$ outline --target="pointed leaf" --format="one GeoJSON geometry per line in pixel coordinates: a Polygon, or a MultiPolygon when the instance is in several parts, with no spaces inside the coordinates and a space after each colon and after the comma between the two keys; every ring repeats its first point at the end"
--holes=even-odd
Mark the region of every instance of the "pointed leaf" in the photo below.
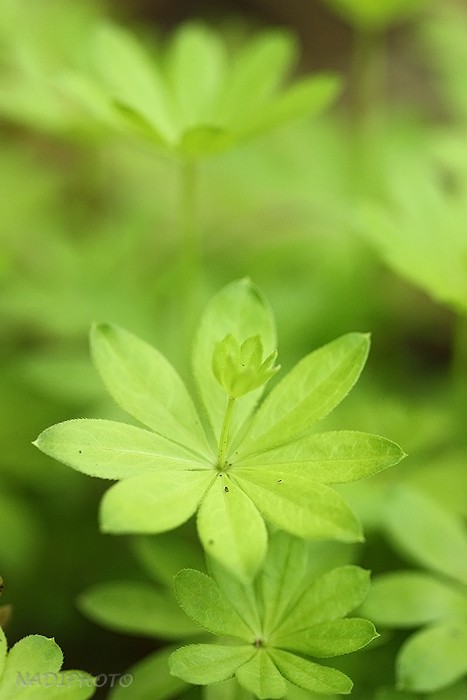
{"type": "Polygon", "coordinates": [[[380,625],[391,627],[412,627],[435,621],[441,618],[450,616],[454,617],[463,606],[467,612],[467,598],[453,588],[425,573],[413,571],[401,571],[382,575],[374,579],[369,593],[361,608],[360,612],[380,625]]]}
{"type": "MultiPolygon", "coordinates": [[[[193,366],[195,381],[217,441],[220,435],[227,401],[226,392],[220,385],[214,375],[212,364],[215,345],[230,333],[240,344],[253,335],[259,334],[263,345],[265,357],[276,349],[276,339],[274,321],[271,310],[257,288],[247,278],[232,283],[223,288],[209,303],[201,319],[195,341],[193,352],[193,366]]],[[[263,386],[235,403],[230,434],[233,439],[240,426],[250,414],[263,391],[263,386]]]]}
{"type": "Polygon", "coordinates": [[[223,566],[214,558],[208,558],[208,569],[210,574],[215,581],[226,598],[230,602],[242,619],[246,620],[253,630],[260,630],[262,626],[257,598],[253,586],[249,583],[244,583],[236,576],[232,576],[231,572],[223,566]]]}
{"type": "Polygon", "coordinates": [[[224,77],[226,58],[225,47],[218,34],[202,25],[193,23],[186,23],[179,28],[170,45],[168,59],[168,74],[179,111],[182,116],[185,125],[192,126],[207,121],[212,112],[215,97],[224,77]]]}
{"type": "Polygon", "coordinates": [[[323,622],[308,629],[283,635],[279,633],[275,640],[275,645],[288,650],[316,657],[332,657],[353,652],[365,646],[378,636],[373,624],[368,620],[357,618],[346,618],[323,622]]]}
{"type": "Polygon", "coordinates": [[[453,623],[435,626],[412,635],[404,644],[397,659],[396,670],[399,685],[404,689],[422,693],[433,692],[454,683],[467,673],[467,625],[453,623]]]}
{"type": "Polygon", "coordinates": [[[233,676],[237,668],[250,659],[255,652],[255,648],[251,646],[223,646],[215,644],[197,644],[183,647],[174,652],[170,658],[169,662],[171,673],[190,683],[202,685],[220,682],[233,676]]]}
{"type": "Polygon", "coordinates": [[[215,558],[241,580],[247,582],[252,579],[265,556],[267,544],[267,531],[262,517],[248,496],[226,475],[219,474],[203,500],[198,515],[198,532],[204,548],[209,555],[215,558]]]}
{"type": "Polygon", "coordinates": [[[284,679],[274,664],[269,655],[264,649],[259,649],[250,660],[238,668],[235,675],[241,685],[252,692],[255,696],[261,700],[272,700],[276,698],[283,698],[286,694],[286,685],[284,679]]]}
{"type": "Polygon", "coordinates": [[[297,656],[285,651],[275,649],[271,651],[272,659],[283,676],[290,682],[304,689],[309,691],[326,695],[337,693],[344,694],[350,693],[353,683],[346,675],[335,669],[323,666],[297,656]]]}
{"type": "Polygon", "coordinates": [[[384,515],[384,525],[399,549],[424,566],[467,584],[467,532],[460,518],[444,509],[431,499],[414,489],[404,486],[393,490],[387,497],[384,515]]]}
{"type": "Polygon", "coordinates": [[[205,436],[200,420],[192,401],[181,379],[172,366],[160,352],[132,334],[114,325],[99,324],[92,327],[90,337],[93,360],[109,392],[115,401],[119,405],[133,417],[159,434],[192,450],[196,453],[209,454],[205,436]]]}
{"type": "Polygon", "coordinates": [[[288,473],[302,474],[322,483],[344,483],[367,477],[399,462],[406,455],[396,443],[376,435],[352,431],[333,431],[304,437],[291,443],[236,461],[235,466],[276,471],[282,469],[288,473]]]}
{"type": "Polygon", "coordinates": [[[240,51],[224,85],[224,90],[219,99],[219,105],[216,116],[220,123],[224,123],[234,128],[244,120],[248,120],[258,111],[262,110],[264,104],[278,88],[289,70],[297,52],[293,36],[282,30],[270,30],[257,35],[254,40],[247,43],[240,51]]]}
{"type": "Polygon", "coordinates": [[[274,534],[270,540],[266,559],[258,583],[263,612],[264,629],[266,634],[275,628],[282,618],[287,615],[289,607],[302,585],[306,570],[307,558],[307,552],[305,542],[284,532],[280,531],[274,534]]]}
{"type": "Polygon", "coordinates": [[[353,565],[346,565],[332,570],[324,574],[313,582],[306,590],[277,631],[278,636],[301,631],[319,623],[340,618],[344,616],[360,605],[368,593],[370,586],[369,572],[353,565]]]}
{"type": "Polygon", "coordinates": [[[162,77],[158,72],[155,62],[151,62],[143,47],[131,33],[111,24],[101,25],[96,38],[96,56],[99,73],[116,101],[140,113],[168,143],[173,142],[176,136],[175,117],[162,77]]]}
{"type": "Polygon", "coordinates": [[[175,593],[180,605],[187,615],[197,622],[200,626],[209,631],[220,636],[230,636],[253,641],[254,635],[248,620],[243,620],[224,596],[214,580],[205,574],[194,570],[184,569],[177,574],[174,579],[175,593]]]}
{"type": "Polygon", "coordinates": [[[51,427],[42,432],[34,443],[44,453],[83,473],[102,478],[120,479],[158,470],[182,470],[210,468],[210,464],[195,458],[191,452],[155,433],[130,425],[111,421],[92,419],[80,419],[63,422],[51,427]]]}
{"type": "Polygon", "coordinates": [[[357,380],[368,355],[369,345],[369,336],[361,333],[349,333],[316,350],[301,360],[271,392],[258,410],[253,420],[248,436],[239,451],[239,457],[258,453],[295,440],[307,432],[313,423],[326,415],[346,396],[357,380]]]}
{"type": "Polygon", "coordinates": [[[110,700],[171,700],[188,687],[185,682],[169,673],[169,658],[175,648],[167,647],[152,654],[128,669],[125,675],[132,675],[132,683],[127,685],[116,684],[109,694],[110,700]]]}
{"type": "Polygon", "coordinates": [[[241,138],[250,138],[278,127],[291,121],[310,117],[323,111],[330,106],[338,94],[341,82],[337,76],[323,74],[298,81],[266,105],[262,106],[255,113],[248,115],[248,119],[243,120],[237,125],[233,125],[234,132],[241,138]]]}
{"type": "Polygon", "coordinates": [[[175,639],[194,634],[199,634],[199,628],[182,612],[170,593],[158,591],[154,586],[142,582],[120,581],[116,581],[108,583],[96,584],[82,593],[78,600],[80,610],[94,621],[113,630],[135,635],[160,637],[168,639],[175,639]]]}
{"type": "Polygon", "coordinates": [[[145,534],[162,532],[179,526],[194,514],[205,492],[213,478],[213,471],[203,471],[197,472],[162,472],[154,474],[144,474],[118,482],[106,492],[102,500],[100,510],[101,531],[117,533],[140,533],[145,534]]]}
{"type": "Polygon", "coordinates": [[[288,474],[286,470],[274,471],[235,469],[235,477],[243,491],[250,497],[265,518],[288,532],[299,537],[308,538],[336,539],[348,542],[362,540],[361,526],[353,513],[340,495],[329,487],[302,476],[288,474]]]}

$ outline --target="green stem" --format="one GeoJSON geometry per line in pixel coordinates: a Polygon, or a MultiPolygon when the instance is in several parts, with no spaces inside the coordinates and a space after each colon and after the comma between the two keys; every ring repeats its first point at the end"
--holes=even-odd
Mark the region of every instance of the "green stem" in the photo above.
{"type": "Polygon", "coordinates": [[[220,472],[224,467],[227,455],[227,451],[229,435],[235,397],[229,396],[224,417],[219,444],[217,468],[220,472]]]}
{"type": "Polygon", "coordinates": [[[197,182],[198,170],[196,161],[185,157],[180,164],[180,235],[179,240],[182,274],[185,275],[185,285],[193,283],[198,276],[200,263],[198,222],[197,219],[197,182]]]}
{"type": "Polygon", "coordinates": [[[467,318],[464,314],[459,313],[456,319],[456,323],[453,341],[451,368],[453,387],[453,392],[457,402],[462,408],[462,416],[464,407],[467,405],[467,318]]]}

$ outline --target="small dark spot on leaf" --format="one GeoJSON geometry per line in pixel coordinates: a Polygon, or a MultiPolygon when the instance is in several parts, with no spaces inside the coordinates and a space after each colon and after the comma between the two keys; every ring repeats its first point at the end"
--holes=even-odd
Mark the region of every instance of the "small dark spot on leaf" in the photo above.
{"type": "Polygon", "coordinates": [[[282,479],[279,479],[277,483],[281,483],[282,481],[282,479]]]}
{"type": "Polygon", "coordinates": [[[229,492],[229,488],[226,486],[225,485],[224,490],[227,494],[229,492]]]}
{"type": "Polygon", "coordinates": [[[80,449],[78,450],[79,454],[82,454],[82,450],[80,449]]]}
{"type": "Polygon", "coordinates": [[[222,477],[224,475],[221,473],[219,473],[219,477],[222,477]]]}
{"type": "Polygon", "coordinates": [[[209,545],[213,545],[214,544],[214,540],[213,539],[209,539],[208,542],[209,545]]]}

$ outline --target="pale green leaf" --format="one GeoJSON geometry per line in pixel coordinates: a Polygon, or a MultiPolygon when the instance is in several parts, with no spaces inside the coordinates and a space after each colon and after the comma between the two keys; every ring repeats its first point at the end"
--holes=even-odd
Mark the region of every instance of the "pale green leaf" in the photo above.
{"type": "Polygon", "coordinates": [[[101,24],[96,37],[96,55],[98,72],[115,101],[140,113],[167,142],[172,143],[176,137],[176,124],[175,111],[170,103],[166,87],[155,62],[151,60],[143,47],[131,33],[122,28],[109,24],[101,24]]]}
{"type": "Polygon", "coordinates": [[[261,700],[270,700],[284,697],[286,693],[286,687],[284,679],[277,669],[266,650],[260,648],[250,660],[238,668],[235,675],[241,685],[252,692],[255,696],[261,700]]]}
{"type": "Polygon", "coordinates": [[[311,656],[327,658],[353,652],[365,646],[378,636],[372,622],[358,618],[347,618],[327,621],[302,630],[287,634],[278,634],[274,638],[274,644],[279,647],[311,656]]]}
{"type": "MultiPolygon", "coordinates": [[[[210,301],[202,316],[196,336],[193,352],[193,367],[195,380],[217,442],[220,436],[227,400],[226,392],[220,385],[214,375],[213,368],[213,355],[216,343],[230,333],[240,344],[253,335],[260,334],[265,356],[271,354],[276,348],[276,340],[274,320],[269,306],[255,285],[249,279],[242,279],[226,286],[210,301]]],[[[262,393],[263,386],[235,403],[230,433],[232,439],[251,412],[262,393]]]]}
{"type": "Polygon", "coordinates": [[[150,636],[173,639],[199,633],[199,628],[182,612],[170,593],[158,591],[154,586],[143,582],[129,581],[115,581],[113,582],[97,584],[87,589],[79,596],[78,603],[80,610],[97,623],[116,631],[143,636],[150,636]]]}
{"type": "Polygon", "coordinates": [[[263,613],[262,613],[264,628],[266,633],[275,628],[281,619],[286,616],[287,612],[303,583],[306,570],[307,556],[306,543],[301,539],[296,538],[283,531],[278,531],[270,539],[267,556],[258,581],[258,585],[263,613]]]}
{"type": "Polygon", "coordinates": [[[280,85],[290,68],[296,53],[296,48],[293,36],[282,30],[270,30],[257,35],[254,40],[247,43],[239,52],[225,82],[223,92],[219,97],[219,103],[215,115],[221,124],[225,123],[235,129],[240,122],[249,120],[257,111],[261,111],[265,103],[280,85]]]}
{"type": "Polygon", "coordinates": [[[453,623],[434,626],[412,635],[403,645],[397,659],[396,669],[398,684],[404,689],[423,693],[436,691],[457,681],[467,673],[467,625],[453,623]]]}
{"type": "Polygon", "coordinates": [[[263,560],[266,553],[267,535],[265,524],[258,510],[249,498],[227,474],[217,474],[214,483],[202,501],[197,520],[199,535],[206,552],[213,557],[240,579],[247,582],[252,579],[263,560]]]}
{"type": "Polygon", "coordinates": [[[349,333],[316,350],[301,360],[271,392],[260,407],[253,420],[248,436],[239,451],[239,457],[258,453],[295,440],[305,434],[310,428],[312,424],[329,413],[347,394],[356,382],[367,358],[369,347],[369,335],[357,333],[349,333]]]}
{"type": "MultiPolygon", "coordinates": [[[[19,697],[29,698],[30,697],[39,700],[86,700],[94,695],[96,690],[95,679],[89,674],[82,671],[71,670],[67,670],[59,673],[44,673],[41,677],[41,686],[40,690],[33,686],[30,690],[30,694],[25,691],[19,697]]],[[[18,697],[19,694],[16,688],[14,698],[18,697]]]]}
{"type": "Polygon", "coordinates": [[[188,686],[184,681],[170,674],[168,661],[175,648],[171,647],[167,647],[152,654],[127,670],[125,674],[134,677],[130,685],[116,684],[109,694],[109,700],[170,700],[177,697],[188,686]]]}
{"type": "Polygon", "coordinates": [[[406,455],[397,444],[385,438],[370,434],[352,431],[334,431],[302,437],[296,441],[236,461],[235,465],[243,468],[250,467],[266,470],[270,469],[276,471],[283,468],[284,472],[307,476],[311,479],[324,483],[343,483],[365,478],[399,462],[406,455]]]}
{"type": "Polygon", "coordinates": [[[200,24],[188,23],[182,25],[173,38],[169,47],[168,62],[168,75],[177,105],[185,126],[193,126],[200,123],[206,123],[212,112],[216,95],[222,84],[226,67],[226,54],[224,45],[217,33],[200,24]]]}
{"type": "MultiPolygon", "coordinates": [[[[6,658],[7,650],[7,641],[5,635],[1,626],[0,627],[0,678],[1,678],[3,671],[6,658]]],[[[0,581],[1,583],[1,578],[0,581]]]]}
{"type": "Polygon", "coordinates": [[[248,661],[255,654],[255,649],[252,645],[232,646],[225,646],[214,644],[198,644],[180,648],[171,655],[169,663],[171,673],[190,683],[202,685],[220,682],[233,676],[237,668],[248,661]]]}
{"type": "Polygon", "coordinates": [[[282,635],[301,631],[319,623],[337,619],[346,615],[362,603],[370,588],[370,579],[369,572],[353,565],[346,565],[332,570],[324,574],[313,582],[306,590],[277,630],[277,634],[282,635]]]}
{"type": "Polygon", "coordinates": [[[186,130],[182,133],[178,149],[184,155],[190,157],[197,157],[215,154],[228,148],[232,145],[232,135],[223,129],[216,127],[205,125],[200,125],[186,130]]]}
{"type": "Polygon", "coordinates": [[[391,538],[402,552],[415,561],[433,570],[467,583],[467,532],[460,518],[444,509],[434,501],[423,494],[406,486],[402,486],[388,493],[384,514],[384,524],[391,538]]]}
{"type": "Polygon", "coordinates": [[[146,534],[162,532],[177,527],[186,521],[194,514],[205,492],[213,478],[213,472],[203,471],[197,472],[190,471],[182,472],[164,472],[139,475],[119,482],[111,487],[104,495],[100,509],[100,522],[102,531],[116,533],[137,533],[146,534]]]}
{"type": "Polygon", "coordinates": [[[119,405],[133,417],[159,434],[190,449],[199,454],[209,454],[205,435],[198,415],[191,399],[182,381],[170,363],[154,348],[130,333],[114,325],[98,324],[92,327],[90,335],[92,358],[109,392],[115,401],[119,405]]]}
{"type": "Polygon", "coordinates": [[[224,595],[230,602],[242,619],[246,620],[252,629],[259,630],[262,628],[258,603],[254,588],[250,583],[245,583],[236,576],[232,576],[231,572],[223,566],[214,558],[208,558],[208,569],[210,574],[214,579],[224,595]]]}
{"type": "Polygon", "coordinates": [[[254,641],[254,635],[248,620],[244,620],[236,611],[225,597],[213,579],[199,571],[184,569],[177,574],[174,579],[175,594],[181,607],[187,615],[197,622],[200,626],[209,631],[220,636],[229,636],[254,641]]]}
{"type": "Polygon", "coordinates": [[[340,15],[352,25],[357,28],[372,32],[377,32],[385,29],[392,24],[406,20],[412,14],[421,8],[423,4],[427,4],[427,0],[378,0],[376,3],[375,0],[324,0],[324,2],[335,8],[336,12],[340,15]]]}
{"type": "Polygon", "coordinates": [[[339,91],[340,81],[337,76],[324,74],[315,77],[305,78],[294,84],[266,105],[262,105],[256,112],[249,115],[247,119],[240,119],[238,124],[233,125],[234,133],[241,139],[250,138],[273,129],[293,120],[310,117],[326,109],[335,99],[339,91]]]}
{"type": "Polygon", "coordinates": [[[362,540],[361,526],[353,513],[340,495],[325,485],[311,480],[307,477],[288,473],[286,469],[273,471],[234,469],[235,477],[241,488],[251,499],[266,519],[294,535],[305,538],[336,539],[348,542],[362,540]]]}
{"type": "Polygon", "coordinates": [[[172,587],[174,576],[183,568],[190,568],[201,570],[205,569],[205,560],[204,553],[197,539],[185,536],[178,530],[153,536],[138,536],[134,538],[133,545],[136,556],[149,575],[159,583],[172,587]]]}
{"type": "Polygon", "coordinates": [[[221,682],[203,688],[203,700],[255,700],[254,696],[248,691],[240,686],[236,678],[234,677],[221,682]]]}
{"type": "Polygon", "coordinates": [[[271,651],[271,656],[278,669],[285,678],[290,682],[306,690],[326,695],[337,693],[342,694],[349,694],[352,688],[352,682],[346,675],[335,669],[323,666],[297,656],[285,651],[275,649],[271,651]]]}
{"type": "Polygon", "coordinates": [[[200,459],[196,459],[193,454],[179,445],[153,432],[134,426],[116,422],[96,419],[78,419],[64,422],[51,427],[42,432],[34,443],[44,453],[82,472],[96,477],[112,479],[121,479],[159,470],[173,470],[209,469],[210,465],[200,459]]]}
{"type": "Polygon", "coordinates": [[[446,584],[423,572],[401,571],[382,575],[374,579],[369,593],[360,610],[361,614],[373,620],[379,625],[391,627],[411,627],[435,621],[448,616],[453,617],[463,606],[467,612],[467,597],[446,584]]]}

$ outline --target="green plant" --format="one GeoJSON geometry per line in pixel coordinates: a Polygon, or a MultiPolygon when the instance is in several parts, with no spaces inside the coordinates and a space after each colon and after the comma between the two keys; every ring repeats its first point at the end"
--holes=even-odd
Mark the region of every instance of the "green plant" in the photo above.
{"type": "MultiPolygon", "coordinates": [[[[158,533],[180,526],[200,507],[197,522],[199,537],[207,553],[246,585],[255,576],[267,553],[267,532],[263,519],[298,537],[361,541],[361,526],[341,496],[326,485],[364,478],[400,461],[404,454],[396,444],[379,436],[347,431],[311,433],[312,424],[327,414],[344,398],[359,376],[368,352],[368,336],[350,333],[305,357],[269,394],[256,411],[265,384],[277,371],[274,326],[270,310],[257,289],[246,279],[229,285],[214,297],[201,318],[193,350],[194,377],[204,410],[205,428],[180,378],[163,355],[125,331],[105,324],[94,326],[91,336],[92,357],[108,389],[119,405],[151,430],[109,421],[86,419],[68,421],[45,430],[35,443],[42,451],[87,474],[120,480],[103,497],[100,519],[103,530],[115,533],[158,533]]],[[[364,626],[361,638],[355,629],[350,634],[357,647],[371,641],[364,626]]],[[[195,594],[203,599],[201,573],[192,575],[195,594]]],[[[285,686],[276,670],[275,698],[285,694],[285,686]]],[[[237,664],[248,662],[254,650],[244,645],[237,664]]],[[[350,686],[337,682],[324,692],[348,692],[350,686]]],[[[185,597],[181,605],[199,622],[199,616],[185,597]]],[[[273,652],[279,668],[288,666],[278,651],[273,652]]],[[[310,640],[300,649],[320,655],[310,640]]],[[[256,693],[269,693],[252,682],[256,693]]],[[[283,672],[286,677],[297,678],[291,670],[283,672]]],[[[308,627],[320,621],[312,615],[308,627]]],[[[328,635],[342,636],[330,627],[328,635]]],[[[242,638],[252,629],[244,626],[242,638]]],[[[303,680],[296,684],[311,688],[303,680]]],[[[271,670],[271,658],[264,657],[271,670]]],[[[251,644],[261,647],[256,638],[251,644]]],[[[251,675],[258,676],[260,666],[251,675]]]]}

